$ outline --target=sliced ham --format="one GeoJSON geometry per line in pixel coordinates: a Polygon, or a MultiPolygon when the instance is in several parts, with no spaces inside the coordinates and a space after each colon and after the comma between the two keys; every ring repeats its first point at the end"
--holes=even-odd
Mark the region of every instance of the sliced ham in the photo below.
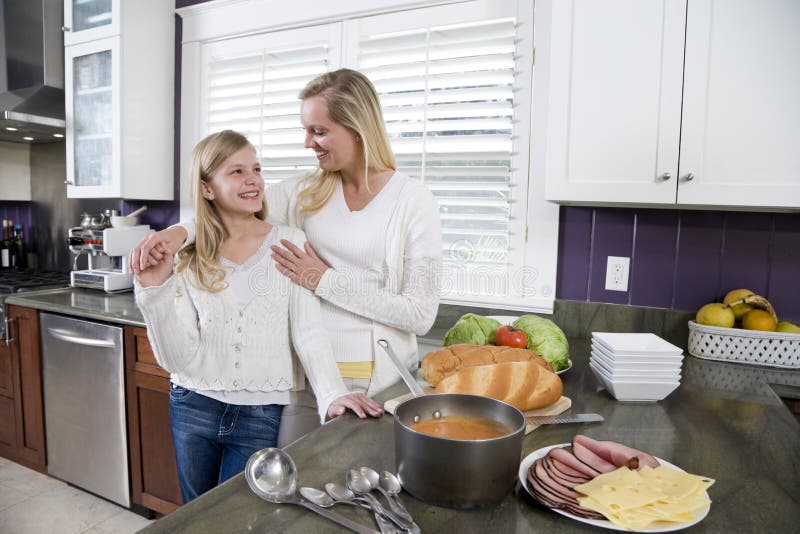
{"type": "Polygon", "coordinates": [[[616,470],[618,466],[604,459],[592,450],[584,445],[578,438],[577,434],[572,443],[572,453],[582,462],[588,465],[599,473],[607,473],[616,470]]]}
{"type": "Polygon", "coordinates": [[[551,489],[551,491],[563,499],[569,502],[572,502],[577,505],[577,500],[580,495],[567,485],[551,477],[544,466],[544,462],[540,460],[534,463],[534,476],[544,485],[551,489]]]}
{"type": "Polygon", "coordinates": [[[528,486],[535,497],[540,503],[547,507],[561,510],[580,517],[591,519],[605,519],[605,517],[591,510],[581,508],[578,504],[555,495],[551,490],[535,477],[533,466],[528,473],[527,480],[528,486]]]}
{"type": "Polygon", "coordinates": [[[606,461],[618,467],[627,466],[629,461],[634,457],[638,458],[639,466],[647,465],[653,468],[658,467],[659,463],[653,456],[644,452],[613,441],[599,441],[583,435],[576,435],[573,440],[573,445],[578,443],[606,461]]]}
{"type": "Polygon", "coordinates": [[[557,468],[554,464],[554,461],[547,455],[542,458],[542,465],[551,477],[555,480],[565,485],[571,489],[580,484],[590,481],[589,477],[575,476],[565,473],[557,468]]]}
{"type": "Polygon", "coordinates": [[[588,465],[580,461],[572,452],[572,447],[563,447],[561,448],[554,448],[549,453],[552,459],[564,464],[570,468],[581,473],[581,475],[591,478],[597,477],[600,473],[588,465]]]}

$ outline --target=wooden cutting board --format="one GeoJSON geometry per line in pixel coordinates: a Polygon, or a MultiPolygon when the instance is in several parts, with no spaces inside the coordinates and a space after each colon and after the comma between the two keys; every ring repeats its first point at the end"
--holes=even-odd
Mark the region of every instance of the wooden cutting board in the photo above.
{"type": "MultiPolygon", "coordinates": [[[[528,411],[523,413],[527,416],[548,416],[557,415],[562,413],[571,407],[571,399],[567,397],[562,396],[554,403],[546,407],[528,411]]],[[[389,413],[393,414],[398,405],[406,400],[410,399],[413,395],[410,393],[388,400],[384,404],[384,410],[389,413]]],[[[542,425],[534,424],[528,424],[525,431],[526,435],[542,425]]]]}

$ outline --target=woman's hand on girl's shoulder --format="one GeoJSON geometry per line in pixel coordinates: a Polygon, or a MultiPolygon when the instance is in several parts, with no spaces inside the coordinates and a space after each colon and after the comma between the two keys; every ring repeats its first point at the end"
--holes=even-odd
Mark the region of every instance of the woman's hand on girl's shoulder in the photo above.
{"type": "Polygon", "coordinates": [[[338,398],[332,402],[328,408],[327,413],[328,417],[333,418],[344,414],[348,409],[354,412],[359,418],[374,417],[380,417],[383,413],[383,409],[372,399],[361,393],[351,393],[338,398]]]}
{"type": "Polygon", "coordinates": [[[174,264],[174,256],[169,254],[163,256],[161,260],[156,263],[151,262],[151,265],[145,269],[141,269],[135,275],[140,285],[144,287],[160,286],[172,275],[174,264]]]}

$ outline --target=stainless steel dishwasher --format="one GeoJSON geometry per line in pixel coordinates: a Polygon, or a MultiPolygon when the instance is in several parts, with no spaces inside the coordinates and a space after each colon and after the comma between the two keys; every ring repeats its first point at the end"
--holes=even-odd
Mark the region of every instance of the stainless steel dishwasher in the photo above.
{"type": "Polygon", "coordinates": [[[123,347],[123,329],[119,327],[47,313],[40,313],[42,350],[44,403],[48,473],[126,507],[130,506],[126,425],[123,347]]]}

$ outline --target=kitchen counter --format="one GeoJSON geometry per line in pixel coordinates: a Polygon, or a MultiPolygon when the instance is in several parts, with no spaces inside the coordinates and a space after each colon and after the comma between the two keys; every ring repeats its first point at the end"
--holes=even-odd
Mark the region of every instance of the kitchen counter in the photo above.
{"type": "MultiPolygon", "coordinates": [[[[606,418],[603,424],[541,426],[524,439],[523,456],[545,446],[569,441],[576,432],[597,438],[615,440],[657,455],[693,473],[714,477],[717,483],[708,490],[713,503],[709,515],[689,531],[698,532],[795,532],[800,520],[800,426],[768,384],[779,384],[782,389],[795,390],[800,386],[800,371],[788,371],[702,360],[686,356],[682,384],[669,398],[654,404],[625,404],[614,400],[606,391],[600,390],[588,366],[589,340],[570,338],[573,368],[562,375],[566,394],[573,400],[572,412],[598,412],[606,418]]],[[[241,474],[146,528],[144,533],[337,532],[340,527],[299,507],[263,502],[252,493],[241,474]]],[[[363,465],[395,471],[392,416],[387,414],[380,419],[360,420],[350,415],[340,417],[287,448],[299,469],[299,485],[321,488],[329,481],[344,482],[346,469],[363,465]]],[[[588,532],[596,529],[537,506],[520,486],[499,505],[477,510],[462,511],[430,506],[404,494],[404,501],[424,532],[588,532]]],[[[375,528],[371,516],[362,510],[337,505],[338,512],[375,528]]],[[[381,402],[407,392],[399,383],[378,398],[381,402]]]]}
{"type": "Polygon", "coordinates": [[[144,319],[135,304],[132,291],[110,294],[92,289],[66,287],[58,289],[17,293],[8,296],[5,301],[8,304],[23,306],[46,311],[84,318],[136,326],[145,327],[144,319]]]}

